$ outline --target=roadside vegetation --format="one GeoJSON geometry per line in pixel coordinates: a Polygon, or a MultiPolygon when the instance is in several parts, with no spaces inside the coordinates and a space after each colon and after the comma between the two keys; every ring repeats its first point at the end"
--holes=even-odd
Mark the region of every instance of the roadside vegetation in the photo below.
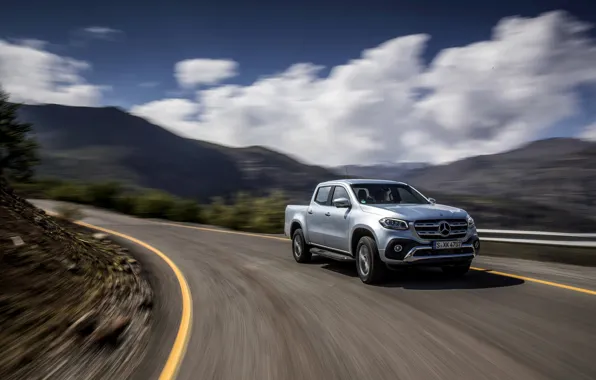
{"type": "Polygon", "coordinates": [[[231,229],[259,233],[283,233],[284,213],[287,200],[282,192],[277,191],[263,197],[254,197],[243,192],[228,200],[217,196],[205,205],[191,199],[183,199],[159,190],[147,189],[129,189],[117,182],[103,182],[87,183],[73,182],[51,179],[39,179],[12,183],[13,187],[22,197],[31,198],[49,199],[99,207],[139,217],[164,219],[173,221],[215,225],[231,229]]]}

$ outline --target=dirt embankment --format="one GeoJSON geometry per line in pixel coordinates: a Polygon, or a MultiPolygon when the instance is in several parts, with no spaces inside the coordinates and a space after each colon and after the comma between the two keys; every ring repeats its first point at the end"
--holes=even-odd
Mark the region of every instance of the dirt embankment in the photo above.
{"type": "Polygon", "coordinates": [[[81,227],[61,219],[51,217],[17,196],[4,184],[0,183],[0,348],[0,379],[119,379],[128,378],[142,358],[148,341],[151,324],[152,293],[138,263],[124,249],[81,227]]]}

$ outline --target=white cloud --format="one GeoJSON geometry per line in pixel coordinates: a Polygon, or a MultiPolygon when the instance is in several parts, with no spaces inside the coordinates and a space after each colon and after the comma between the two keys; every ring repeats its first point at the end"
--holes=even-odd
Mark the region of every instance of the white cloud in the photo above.
{"type": "Polygon", "coordinates": [[[10,95],[11,100],[18,102],[31,103],[53,103],[69,105],[77,105],[90,106],[100,104],[102,91],[107,87],[88,84],[80,74],[91,67],[87,62],[76,60],[51,53],[31,44],[15,44],[0,40],[0,84],[10,95]]]}
{"type": "MultiPolygon", "coordinates": [[[[237,146],[255,144],[266,145],[297,156],[309,162],[321,164],[370,163],[385,161],[418,161],[445,162],[473,155],[497,152],[515,147],[540,135],[554,124],[576,113],[579,106],[576,90],[577,85],[596,84],[596,43],[587,36],[587,26],[563,12],[549,12],[534,18],[511,17],[501,20],[494,29],[492,39],[457,48],[444,49],[427,67],[420,59],[429,36],[415,35],[396,38],[363,52],[360,58],[331,69],[329,76],[322,78],[318,75],[320,67],[310,64],[295,64],[281,74],[260,79],[248,86],[221,86],[198,91],[196,100],[184,102],[178,110],[165,100],[134,107],[130,111],[187,136],[237,146]]],[[[204,77],[181,76],[181,83],[189,85],[208,82],[209,74],[204,77]]],[[[206,71],[188,70],[201,75],[206,71]]]]}
{"type": "Polygon", "coordinates": [[[175,98],[150,102],[140,106],[135,106],[135,110],[134,114],[141,115],[146,118],[152,120],[158,118],[166,124],[176,124],[176,132],[185,135],[192,131],[196,126],[195,121],[200,108],[198,104],[187,99],[175,98]]]}
{"type": "Polygon", "coordinates": [[[175,66],[175,76],[180,86],[187,88],[192,88],[201,85],[212,85],[237,75],[237,68],[238,64],[234,61],[230,60],[210,59],[189,59],[178,62],[175,66]]]}
{"type": "Polygon", "coordinates": [[[30,39],[25,38],[21,39],[18,39],[14,40],[15,43],[26,46],[36,49],[41,49],[45,48],[48,44],[48,42],[46,41],[41,40],[37,39],[30,39]]]}
{"type": "Polygon", "coordinates": [[[592,141],[596,141],[596,122],[594,122],[584,128],[578,137],[585,140],[592,141]]]}
{"type": "Polygon", "coordinates": [[[83,29],[85,33],[96,38],[105,39],[110,39],[119,34],[124,33],[120,30],[104,26],[91,26],[83,29]]]}

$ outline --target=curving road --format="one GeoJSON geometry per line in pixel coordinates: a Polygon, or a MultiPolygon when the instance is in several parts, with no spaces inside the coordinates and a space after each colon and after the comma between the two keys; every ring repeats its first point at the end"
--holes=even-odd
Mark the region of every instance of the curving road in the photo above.
{"type": "MultiPolygon", "coordinates": [[[[292,258],[288,241],[163,224],[93,209],[85,209],[86,222],[121,232],[141,240],[166,253],[184,273],[190,287],[193,303],[192,330],[177,379],[284,380],[412,379],[429,380],[534,379],[591,380],[596,378],[596,295],[558,287],[554,283],[596,290],[596,268],[589,268],[480,257],[475,260],[475,266],[546,281],[541,283],[474,270],[464,279],[449,280],[437,272],[404,273],[386,286],[371,287],[361,283],[352,265],[320,259],[311,264],[297,264],[292,258]]],[[[162,291],[170,295],[169,307],[179,307],[180,288],[171,274],[167,272],[162,291]]],[[[34,201],[45,210],[53,210],[54,202],[34,201]]]]}

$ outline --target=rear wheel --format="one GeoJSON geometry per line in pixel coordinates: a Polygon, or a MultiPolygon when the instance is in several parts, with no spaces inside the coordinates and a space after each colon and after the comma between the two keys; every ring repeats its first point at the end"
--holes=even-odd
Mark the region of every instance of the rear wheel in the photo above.
{"type": "Polygon", "coordinates": [[[450,276],[458,277],[463,276],[469,271],[471,264],[472,263],[466,263],[468,264],[463,264],[451,266],[445,266],[441,268],[444,273],[450,276]]]}
{"type": "Polygon", "coordinates": [[[305,263],[310,261],[312,256],[310,249],[310,245],[306,244],[302,230],[303,229],[297,229],[294,233],[292,237],[292,248],[293,256],[296,261],[300,263],[305,263]]]}
{"type": "Polygon", "coordinates": [[[369,284],[379,283],[386,278],[388,269],[383,261],[380,258],[376,242],[371,237],[365,236],[360,239],[360,240],[357,246],[356,255],[356,262],[358,274],[362,282],[369,284]]]}

